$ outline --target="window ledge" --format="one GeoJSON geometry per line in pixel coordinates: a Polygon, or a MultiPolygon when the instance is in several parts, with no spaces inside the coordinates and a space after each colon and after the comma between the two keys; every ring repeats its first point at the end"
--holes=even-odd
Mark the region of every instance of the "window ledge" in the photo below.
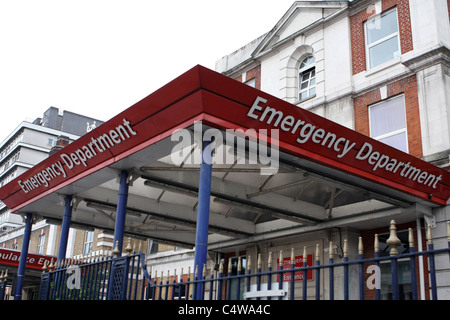
{"type": "Polygon", "coordinates": [[[299,106],[303,103],[311,100],[315,98],[316,98],[316,94],[313,94],[315,95],[309,97],[302,100],[297,100],[295,104],[298,106],[299,106]]]}
{"type": "Polygon", "coordinates": [[[377,73],[389,68],[395,65],[397,65],[401,64],[401,57],[398,57],[383,63],[366,71],[365,77],[370,76],[377,73]]]}

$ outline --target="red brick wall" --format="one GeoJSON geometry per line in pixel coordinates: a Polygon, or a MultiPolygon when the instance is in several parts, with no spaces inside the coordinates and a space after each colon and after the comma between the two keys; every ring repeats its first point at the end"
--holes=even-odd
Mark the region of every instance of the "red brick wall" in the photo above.
{"type": "Polygon", "coordinates": [[[447,7],[448,11],[449,21],[450,23],[450,0],[447,0],[447,7]]]}
{"type": "MultiPolygon", "coordinates": [[[[369,6],[368,8],[350,17],[351,37],[352,61],[352,66],[354,75],[366,70],[366,54],[365,47],[364,24],[367,19],[374,15],[375,11],[373,7],[369,6]]],[[[382,10],[383,12],[396,6],[397,8],[399,28],[401,52],[403,54],[412,50],[413,50],[413,46],[411,26],[409,0],[382,0],[382,10]]]]}
{"type": "MultiPolygon", "coordinates": [[[[402,94],[404,95],[408,138],[408,146],[409,154],[419,158],[423,156],[421,132],[420,127],[420,120],[419,107],[416,76],[414,75],[407,78],[391,83],[387,85],[387,98],[402,94]]],[[[370,135],[369,120],[368,107],[373,104],[381,101],[381,96],[380,89],[376,89],[354,99],[355,121],[355,131],[359,132],[368,136],[370,135]]]]}
{"type": "MultiPolygon", "coordinates": [[[[254,78],[255,80],[255,88],[260,90],[261,88],[261,67],[260,65],[246,72],[246,81],[248,81],[254,78]]],[[[240,82],[243,82],[243,78],[241,74],[240,76],[239,76],[234,79],[240,82]]]]}

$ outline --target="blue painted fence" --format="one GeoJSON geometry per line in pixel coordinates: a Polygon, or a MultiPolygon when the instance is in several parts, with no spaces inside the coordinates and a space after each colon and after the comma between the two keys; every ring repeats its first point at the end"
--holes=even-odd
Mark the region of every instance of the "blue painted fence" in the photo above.
{"type": "Polygon", "coordinates": [[[90,257],[83,260],[66,259],[62,262],[58,262],[54,265],[51,264],[42,274],[38,299],[41,300],[140,300],[145,299],[144,295],[146,282],[145,279],[149,279],[146,269],[145,260],[145,255],[140,252],[121,257],[107,256],[90,257]]]}
{"type": "MultiPolygon", "coordinates": [[[[427,262],[428,270],[425,275],[429,280],[429,297],[434,300],[438,299],[435,264],[435,255],[442,255],[450,257],[450,238],[446,249],[434,249],[429,228],[427,239],[427,251],[415,252],[412,240],[408,252],[400,255],[396,250],[399,241],[395,233],[395,223],[391,225],[391,236],[386,240],[391,248],[390,255],[381,257],[377,247],[377,237],[375,241],[375,254],[373,258],[364,258],[361,237],[358,252],[358,259],[349,261],[347,241],[344,241],[343,258],[341,262],[334,262],[333,246],[331,242],[327,262],[319,261],[318,245],[316,249],[315,260],[310,266],[305,258],[301,267],[295,267],[295,255],[292,249],[290,268],[283,268],[283,262],[273,271],[270,265],[262,272],[262,264],[259,256],[256,268],[252,269],[250,257],[247,257],[247,267],[245,271],[238,265],[237,274],[231,274],[231,267],[225,274],[222,259],[218,273],[207,276],[205,266],[202,274],[188,272],[185,276],[181,275],[180,282],[175,274],[171,276],[166,271],[166,278],[162,275],[153,279],[147,271],[144,254],[139,252],[120,257],[103,257],[82,261],[71,261],[60,264],[52,265],[42,273],[39,299],[47,300],[179,300],[201,298],[205,300],[254,299],[326,299],[333,300],[338,298],[348,300],[353,293],[352,299],[374,299],[366,296],[368,284],[375,284],[375,299],[381,299],[381,289],[377,283],[376,277],[369,279],[372,275],[368,267],[372,266],[374,270],[379,270],[380,265],[389,266],[392,290],[390,299],[396,300],[400,299],[398,271],[399,261],[404,265],[405,261],[409,261],[411,281],[411,300],[419,299],[416,275],[416,261],[422,256],[427,262]],[[297,284],[294,277],[299,274],[306,275],[311,272],[314,277],[304,276],[297,284]],[[283,281],[283,275],[288,275],[288,281],[283,281]],[[328,279],[326,284],[324,280],[326,275],[328,279]],[[308,290],[312,291],[308,296],[308,290]]],[[[304,248],[303,257],[309,256],[304,248]]],[[[284,261],[280,251],[279,261],[284,261]]]]}
{"type": "Polygon", "coordinates": [[[6,292],[8,275],[8,270],[7,268],[5,272],[2,271],[0,275],[0,301],[3,300],[5,300],[6,296],[6,292]]]}

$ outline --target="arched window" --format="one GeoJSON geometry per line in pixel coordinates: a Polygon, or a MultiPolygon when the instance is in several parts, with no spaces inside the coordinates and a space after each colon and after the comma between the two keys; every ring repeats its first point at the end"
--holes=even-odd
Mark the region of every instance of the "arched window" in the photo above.
{"type": "Polygon", "coordinates": [[[313,96],[316,94],[315,83],[316,85],[315,64],[315,60],[314,56],[307,56],[301,63],[299,67],[299,101],[303,100],[313,96]]]}

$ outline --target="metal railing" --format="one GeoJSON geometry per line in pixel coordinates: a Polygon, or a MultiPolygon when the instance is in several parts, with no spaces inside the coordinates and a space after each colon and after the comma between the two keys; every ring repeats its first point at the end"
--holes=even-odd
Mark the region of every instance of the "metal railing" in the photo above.
{"type": "Polygon", "coordinates": [[[67,259],[55,262],[51,261],[50,265],[45,265],[41,277],[40,289],[38,299],[41,300],[143,300],[147,284],[146,279],[149,279],[145,263],[145,255],[140,252],[136,253],[129,250],[126,256],[118,257],[117,252],[113,251],[112,254],[98,254],[82,257],[75,259],[67,259]]]}
{"type": "Polygon", "coordinates": [[[359,236],[358,256],[356,260],[349,261],[348,242],[344,239],[343,262],[334,262],[334,256],[333,243],[330,243],[328,263],[321,263],[320,258],[319,245],[316,244],[315,263],[309,258],[304,246],[301,266],[297,267],[294,249],[291,250],[290,262],[287,267],[281,250],[279,256],[277,270],[272,270],[272,256],[270,252],[266,271],[262,271],[261,255],[258,254],[256,271],[252,269],[251,256],[246,256],[246,270],[242,272],[241,257],[238,263],[237,272],[232,273],[231,258],[228,262],[228,272],[224,273],[224,260],[220,261],[218,274],[206,275],[204,265],[202,277],[195,270],[179,277],[184,281],[178,281],[176,274],[171,275],[166,271],[166,275],[154,276],[151,297],[158,300],[220,300],[241,299],[246,300],[275,299],[279,300],[310,299],[322,300],[351,299],[374,299],[378,300],[384,298],[395,300],[401,299],[399,275],[399,261],[410,270],[410,290],[408,298],[414,300],[419,299],[418,287],[416,278],[417,268],[417,260],[421,257],[428,257],[428,265],[426,286],[429,290],[425,297],[437,300],[437,290],[435,260],[435,256],[441,254],[448,255],[450,261],[450,222],[447,223],[449,235],[448,247],[443,249],[434,249],[431,234],[431,227],[427,231],[427,251],[415,252],[412,229],[409,229],[409,253],[399,254],[396,248],[400,243],[396,233],[395,221],[391,221],[390,235],[386,242],[391,247],[389,256],[380,256],[378,235],[375,235],[373,258],[363,258],[363,249],[362,238],[359,236]],[[391,291],[382,297],[380,268],[389,266],[391,282],[389,286],[391,291]],[[338,271],[340,277],[335,277],[338,271]]]}
{"type": "Polygon", "coordinates": [[[1,272],[0,277],[0,301],[6,299],[7,280],[8,278],[8,269],[6,269],[4,273],[4,271],[1,272]]]}
{"type": "Polygon", "coordinates": [[[449,238],[447,249],[434,249],[431,234],[431,227],[427,228],[427,251],[415,252],[412,228],[409,231],[409,246],[407,253],[399,254],[396,248],[400,243],[396,233],[395,221],[391,221],[390,235],[386,242],[390,249],[390,256],[380,256],[379,235],[375,235],[373,258],[363,258],[364,251],[361,237],[359,238],[358,259],[349,260],[348,240],[344,240],[342,261],[335,263],[333,243],[330,243],[328,260],[325,264],[320,259],[319,245],[316,244],[315,259],[304,249],[300,261],[292,248],[290,259],[283,258],[283,251],[279,252],[277,270],[272,270],[272,254],[269,255],[266,271],[262,270],[261,254],[258,254],[256,269],[252,269],[251,256],[246,256],[246,269],[243,268],[239,259],[236,273],[232,272],[230,259],[228,263],[228,272],[224,273],[224,260],[220,261],[219,271],[207,276],[205,265],[201,277],[197,272],[184,274],[177,276],[175,272],[171,275],[167,272],[153,277],[147,271],[144,253],[131,253],[130,247],[126,256],[120,257],[113,255],[88,257],[81,259],[70,259],[45,266],[41,278],[39,299],[44,300],[232,300],[236,299],[255,300],[265,299],[269,300],[320,299],[334,300],[339,299],[376,299],[387,298],[396,300],[401,298],[399,272],[399,263],[404,267],[409,268],[410,282],[410,299],[419,299],[416,275],[418,258],[427,257],[426,285],[429,299],[437,299],[437,289],[435,259],[436,254],[450,257],[450,222],[447,223],[449,238]],[[381,268],[389,267],[387,272],[390,277],[390,291],[388,296],[382,297],[381,282],[381,268]]]}

